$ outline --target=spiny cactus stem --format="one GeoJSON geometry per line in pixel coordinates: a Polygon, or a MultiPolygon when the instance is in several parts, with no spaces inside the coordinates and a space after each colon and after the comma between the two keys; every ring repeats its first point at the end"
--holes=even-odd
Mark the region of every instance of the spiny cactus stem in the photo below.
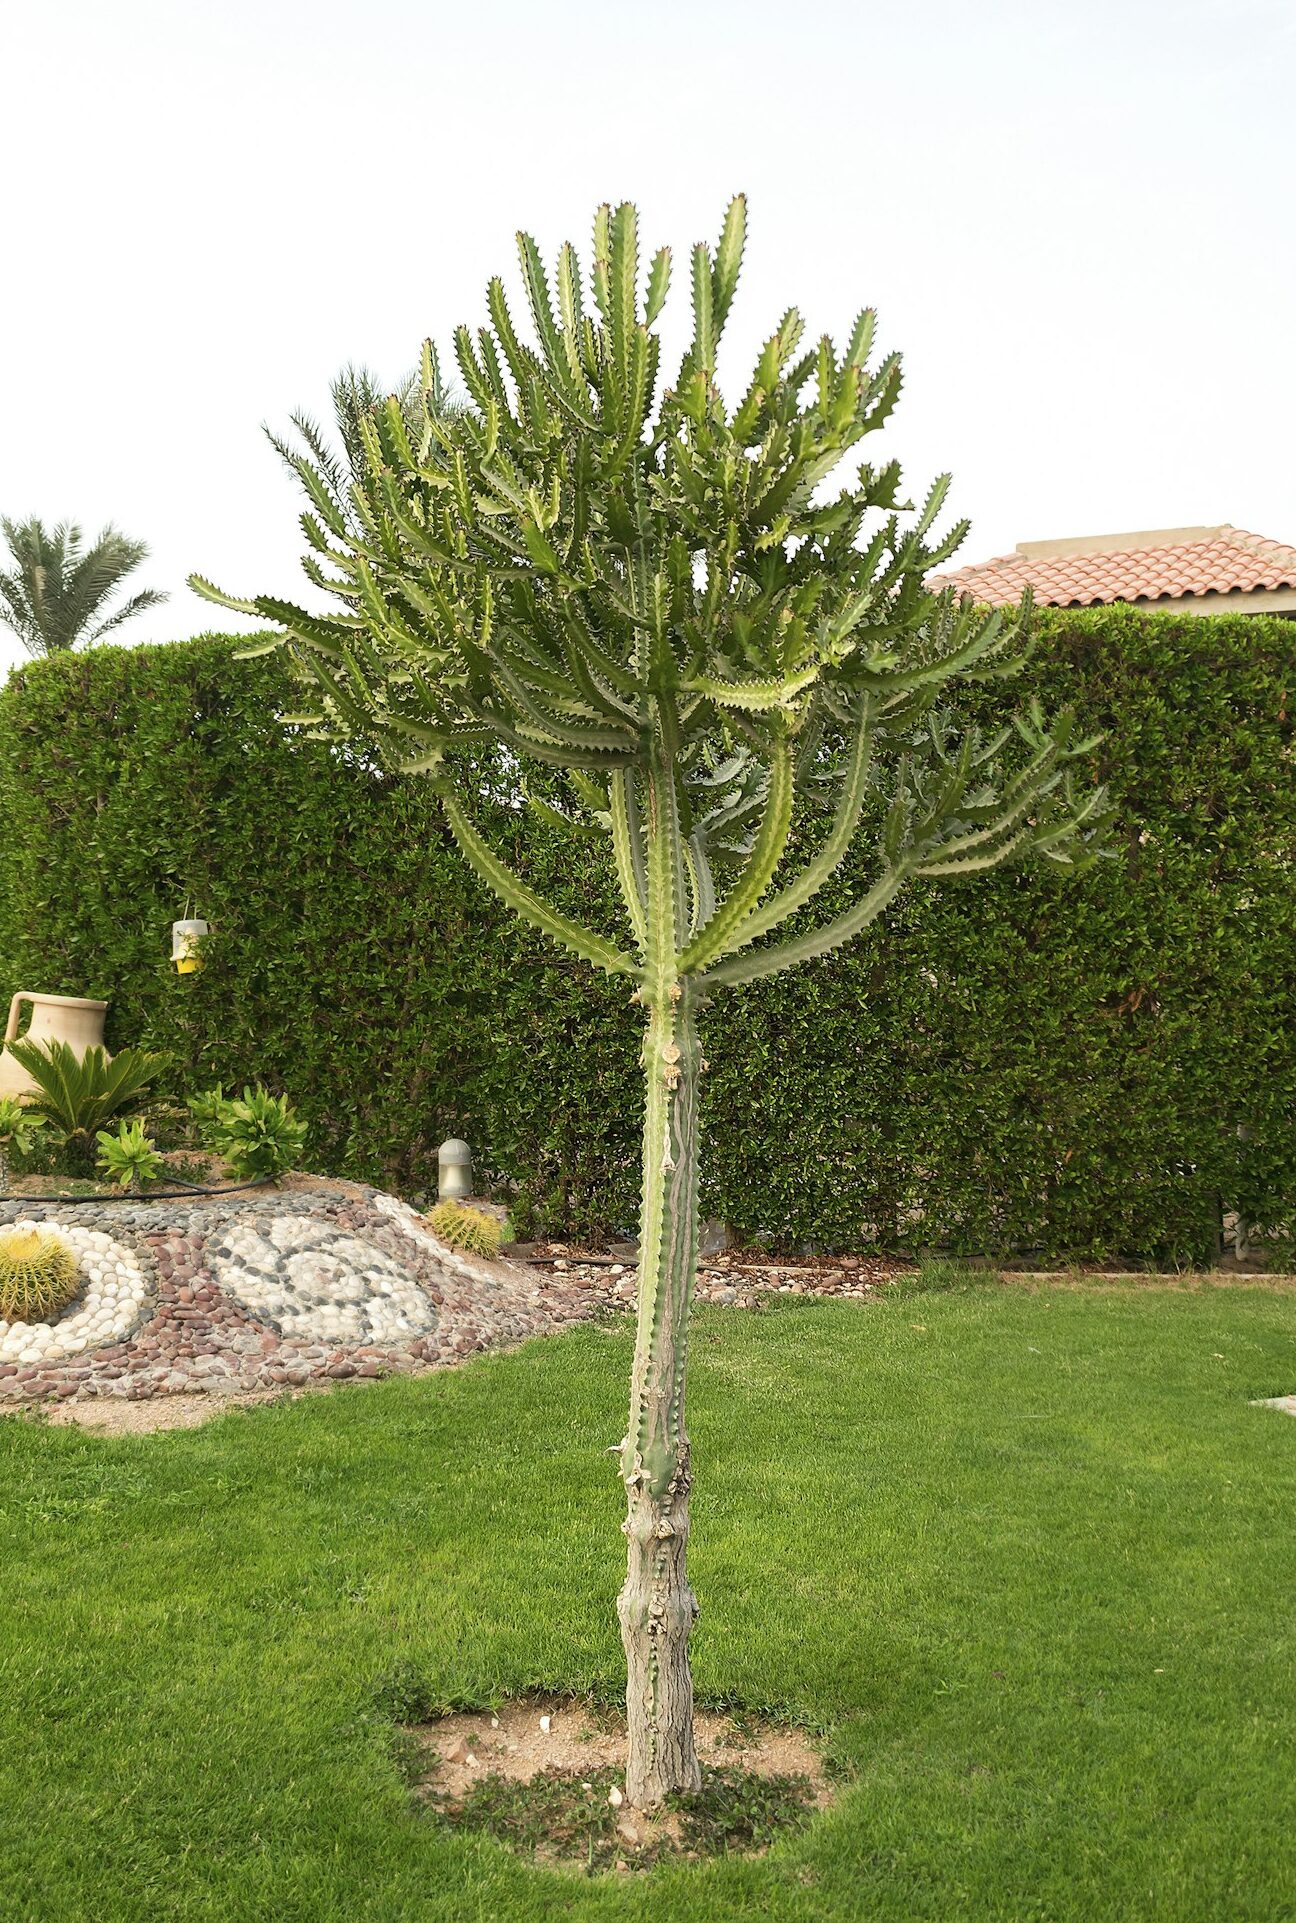
{"type": "Polygon", "coordinates": [[[699,1133],[698,1086],[701,1058],[696,1015],[698,992],[694,983],[673,981],[651,1000],[644,1050],[646,1093],[638,1321],[628,1431],[622,1454],[622,1475],[627,1491],[628,1572],[618,1607],[627,1661],[628,1797],[633,1806],[650,1808],[671,1791],[698,1788],[701,1778],[692,1734],[692,1688],[687,1643],[697,1608],[686,1570],[691,1476],[685,1418],[685,1376],[689,1317],[695,1283],[699,1133]]]}

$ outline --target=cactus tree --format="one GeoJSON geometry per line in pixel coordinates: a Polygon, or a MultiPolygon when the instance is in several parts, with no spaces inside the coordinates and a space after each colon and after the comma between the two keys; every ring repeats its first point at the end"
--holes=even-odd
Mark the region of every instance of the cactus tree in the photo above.
{"type": "Polygon", "coordinates": [[[345,499],[306,456],[296,463],[307,496],[305,573],[341,605],[319,614],[275,598],[232,599],[195,577],[200,593],[277,624],[315,699],[293,722],[377,741],[395,764],[432,780],[464,858],[509,908],[598,968],[623,976],[644,1021],[645,1110],[637,1338],[621,1469],[627,1500],[628,1575],[618,1605],[628,1667],[629,1800],[643,1807],[698,1783],[687,1645],[696,1606],[685,1568],[691,1474],[685,1419],[686,1352],[697,1252],[702,1007],[724,989],[812,961],[855,937],[911,880],[971,874],[1031,853],[1073,870],[1094,858],[1104,810],[1099,793],[1074,785],[1072,725],[1032,710],[992,737],[957,721],[948,704],[961,685],[1009,672],[1021,655],[1021,624],[926,592],[924,577],[960,543],[966,526],[934,536],[948,482],[938,480],[917,512],[900,504],[898,467],[860,465],[840,492],[826,486],[834,468],[891,414],[901,386],[898,357],[873,359],[874,314],[862,313],[839,351],[827,337],[807,346],[794,308],[777,323],[735,405],[717,385],[717,353],[737,287],[745,237],[745,201],[730,205],[717,246],[691,250],[692,333],[673,383],[660,383],[658,322],[671,276],[669,249],[641,265],[634,207],[599,208],[588,283],[571,244],[560,249],[552,283],[530,236],[517,241],[532,335],[524,340],[499,278],[487,288],[488,325],[455,333],[455,357],[471,405],[450,419],[438,413],[436,355],[424,347],[422,416],[396,401],[362,421],[368,468],[345,499]],[[503,862],[473,822],[474,760],[501,751],[521,784],[537,766],[549,772],[537,804],[551,823],[604,837],[625,913],[621,942],[564,914],[503,862]],[[847,911],[786,937],[778,931],[817,896],[861,831],[877,841],[872,885],[847,911]]]}

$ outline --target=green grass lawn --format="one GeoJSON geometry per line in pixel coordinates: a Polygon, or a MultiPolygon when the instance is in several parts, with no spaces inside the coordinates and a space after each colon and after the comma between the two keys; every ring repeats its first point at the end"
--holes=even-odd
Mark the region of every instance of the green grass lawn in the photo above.
{"type": "Polygon", "coordinates": [[[199,1430],[112,1441],[19,1419],[0,1422],[0,1915],[7,1923],[187,1919],[485,1923],[485,1919],[1005,1919],[1005,1923],[1286,1920],[1296,1916],[1295,1420],[1247,1402],[1296,1388],[1296,1295],[1258,1289],[1026,1291],[988,1285],[864,1306],[800,1302],[700,1316],[694,1353],[696,1679],[702,1699],[778,1708],[823,1729],[852,1779],[834,1810],[769,1856],[587,1882],[532,1869],[492,1843],[448,1836],[412,1809],[396,1759],[391,1712],[401,1701],[476,1702],[530,1685],[617,1694],[621,1663],[612,1602],[621,1577],[620,1492],[608,1446],[619,1440],[631,1345],[627,1327],[586,1328],[464,1370],[232,1413],[199,1430]]]}

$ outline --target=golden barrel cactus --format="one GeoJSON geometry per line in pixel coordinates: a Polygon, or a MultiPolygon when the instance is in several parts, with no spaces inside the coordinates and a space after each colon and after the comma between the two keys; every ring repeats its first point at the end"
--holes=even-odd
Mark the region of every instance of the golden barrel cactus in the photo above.
{"type": "Polygon", "coordinates": [[[503,1238],[503,1226],[487,1214],[454,1201],[446,1201],[437,1205],[427,1217],[430,1228],[442,1242],[467,1254],[489,1258],[498,1255],[503,1238]]]}
{"type": "Polygon", "coordinates": [[[0,1318],[8,1322],[38,1323],[47,1321],[67,1304],[76,1293],[80,1283],[78,1260],[70,1244],[54,1230],[23,1228],[0,1231],[0,1318]]]}

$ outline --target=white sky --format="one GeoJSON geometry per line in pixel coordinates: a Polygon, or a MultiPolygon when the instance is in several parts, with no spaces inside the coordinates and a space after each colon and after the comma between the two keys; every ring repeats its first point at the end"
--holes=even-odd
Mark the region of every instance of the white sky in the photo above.
{"type": "MultiPolygon", "coordinates": [[[[964,562],[1043,537],[1223,520],[1296,541],[1292,71],[1296,56],[1294,0],[807,0],[546,0],[366,0],[188,0],[7,0],[0,7],[0,174],[7,182],[10,275],[1,304],[0,512],[118,525],[153,549],[133,583],[170,589],[171,602],[123,630],[121,640],[175,638],[221,624],[183,585],[193,567],[236,592],[298,593],[297,495],[258,429],[300,407],[323,413],[329,376],[352,358],[395,380],[431,332],[448,360],[453,325],[482,318],[488,274],[514,270],[513,230],[528,226],[548,259],[566,236],[585,244],[598,200],[637,199],[645,246],[674,246],[676,320],[687,307],[687,245],[714,235],[732,191],[750,195],[749,255],[729,338],[745,363],[788,303],[840,337],[861,304],[880,308],[880,344],[905,351],[906,395],[886,439],[913,488],[951,467],[956,511],[973,517],[964,562]]],[[[0,669],[19,654],[0,629],[0,669]]]]}

